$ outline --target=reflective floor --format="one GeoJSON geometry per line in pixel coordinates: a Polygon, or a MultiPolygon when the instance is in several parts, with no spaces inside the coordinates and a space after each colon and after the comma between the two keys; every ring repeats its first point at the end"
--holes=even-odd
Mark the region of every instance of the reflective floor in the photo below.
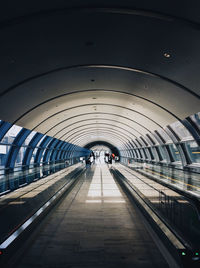
{"type": "Polygon", "coordinates": [[[89,189],[87,197],[86,203],[125,203],[125,201],[120,192],[119,189],[110,173],[107,167],[107,165],[103,165],[102,164],[96,166],[89,189]]]}
{"type": "Polygon", "coordinates": [[[138,212],[137,208],[132,205],[114,180],[110,173],[107,164],[99,163],[87,168],[85,172],[71,192],[59,203],[39,226],[23,246],[20,255],[11,260],[11,265],[8,267],[23,268],[31,267],[60,268],[82,268],[87,267],[94,268],[115,268],[122,267],[126,268],[139,267],[169,267],[160,252],[154,241],[143,223],[143,219],[138,212]]]}

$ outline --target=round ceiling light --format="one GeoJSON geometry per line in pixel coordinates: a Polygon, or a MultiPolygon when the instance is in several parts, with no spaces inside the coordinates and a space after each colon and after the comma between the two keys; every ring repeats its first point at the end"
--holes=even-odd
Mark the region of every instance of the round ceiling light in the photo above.
{"type": "Polygon", "coordinates": [[[164,53],[164,57],[169,58],[172,56],[168,53],[164,53]]]}

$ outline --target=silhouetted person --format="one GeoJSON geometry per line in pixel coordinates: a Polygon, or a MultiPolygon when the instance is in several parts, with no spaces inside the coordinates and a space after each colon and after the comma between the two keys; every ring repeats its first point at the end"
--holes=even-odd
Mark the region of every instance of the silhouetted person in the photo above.
{"type": "Polygon", "coordinates": [[[86,159],[86,168],[91,166],[91,164],[90,157],[86,159]]]}

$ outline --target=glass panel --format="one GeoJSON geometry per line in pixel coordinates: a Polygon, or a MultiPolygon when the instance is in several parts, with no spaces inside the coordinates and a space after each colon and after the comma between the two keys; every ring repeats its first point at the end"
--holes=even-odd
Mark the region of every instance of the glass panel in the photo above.
{"type": "Polygon", "coordinates": [[[169,144],[168,146],[172,154],[175,161],[178,162],[176,161],[181,161],[180,155],[178,149],[177,151],[177,146],[176,148],[175,144],[169,144]]]}
{"type": "Polygon", "coordinates": [[[24,151],[25,152],[27,148],[25,147],[21,147],[18,153],[15,163],[15,167],[21,166],[22,164],[23,159],[24,155],[24,151]]]}
{"type": "Polygon", "coordinates": [[[148,160],[151,160],[152,159],[149,151],[148,148],[146,148],[144,149],[145,153],[145,154],[148,160]]]}
{"type": "Polygon", "coordinates": [[[200,149],[196,142],[194,141],[187,141],[186,143],[185,141],[186,148],[193,163],[200,163],[200,149]]]}
{"type": "Polygon", "coordinates": [[[189,138],[191,139],[192,137],[188,130],[185,128],[183,124],[182,124],[178,121],[176,122],[175,122],[170,125],[171,127],[174,131],[181,139],[185,138],[189,138]]]}
{"type": "Polygon", "coordinates": [[[41,143],[44,139],[46,136],[45,134],[41,139],[37,145],[37,147],[39,147],[41,143]]]}
{"type": "Polygon", "coordinates": [[[22,128],[23,127],[21,127],[14,125],[13,125],[6,134],[3,138],[1,142],[4,143],[12,144],[15,138],[18,134],[22,128]]]}
{"type": "Polygon", "coordinates": [[[136,155],[134,150],[132,149],[131,151],[133,158],[136,158],[136,155]]]}
{"type": "Polygon", "coordinates": [[[37,153],[38,148],[35,148],[32,155],[30,162],[30,164],[34,164],[35,157],[37,153]]]}
{"type": "Polygon", "coordinates": [[[7,145],[0,145],[0,169],[4,168],[5,167],[5,163],[7,156],[7,155],[9,151],[11,146],[7,145]]]}
{"type": "Polygon", "coordinates": [[[199,129],[200,129],[200,112],[197,113],[191,116],[192,121],[195,122],[199,129]]]}
{"type": "Polygon", "coordinates": [[[157,146],[156,149],[158,153],[159,157],[159,159],[160,157],[162,162],[163,160],[166,161],[167,159],[166,152],[165,154],[165,149],[161,146],[157,146]]]}
{"type": "Polygon", "coordinates": [[[137,151],[138,157],[140,160],[142,157],[141,153],[139,149],[135,150],[137,151]]]}
{"type": "Polygon", "coordinates": [[[151,145],[149,146],[153,145],[152,141],[150,140],[148,136],[143,137],[145,138],[145,141],[149,144],[147,145],[151,145]]]}
{"type": "Polygon", "coordinates": [[[166,148],[161,146],[158,146],[160,152],[163,159],[164,160],[168,161],[167,160],[168,154],[166,148]]]}
{"type": "Polygon", "coordinates": [[[135,148],[134,151],[137,159],[138,158],[139,158],[138,152],[135,148]]]}
{"type": "Polygon", "coordinates": [[[159,160],[157,154],[155,147],[152,147],[148,149],[150,150],[153,157],[153,159],[158,160],[159,160]]]}
{"type": "Polygon", "coordinates": [[[141,146],[137,140],[133,141],[135,142],[136,146],[140,148],[141,146]]]}
{"type": "Polygon", "coordinates": [[[166,142],[172,142],[171,138],[170,138],[166,132],[162,129],[159,129],[157,130],[159,134],[160,134],[165,141],[166,142]]]}
{"type": "Polygon", "coordinates": [[[28,136],[22,145],[22,146],[26,146],[29,145],[30,142],[33,137],[36,133],[35,131],[32,131],[28,136]]]}
{"type": "MultiPolygon", "coordinates": [[[[42,154],[42,156],[40,162],[41,164],[43,161],[43,160],[46,150],[47,150],[49,149],[45,148],[42,154]]],[[[50,150],[52,150],[51,148],[50,150]]]]}
{"type": "Polygon", "coordinates": [[[151,140],[153,140],[154,144],[158,144],[158,142],[154,136],[150,133],[149,132],[147,137],[146,135],[146,137],[149,141],[150,145],[151,144],[153,143],[149,140],[148,135],[149,137],[150,136],[151,140]]]}
{"type": "Polygon", "coordinates": [[[139,139],[139,140],[142,145],[142,146],[146,146],[150,145],[150,144],[146,137],[143,137],[139,139]],[[142,138],[143,138],[143,139],[142,140],[142,138]]]}
{"type": "Polygon", "coordinates": [[[142,156],[142,159],[146,159],[145,154],[143,149],[141,149],[139,150],[142,156]]]}

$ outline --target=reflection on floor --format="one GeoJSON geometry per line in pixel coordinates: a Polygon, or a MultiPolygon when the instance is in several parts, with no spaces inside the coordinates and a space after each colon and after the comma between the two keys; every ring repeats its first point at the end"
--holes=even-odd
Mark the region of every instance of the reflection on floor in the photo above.
{"type": "Polygon", "coordinates": [[[88,193],[86,203],[103,203],[101,202],[108,203],[125,203],[125,201],[120,192],[117,185],[116,184],[110,173],[106,164],[99,164],[96,168],[92,179],[88,193]]]}
{"type": "Polygon", "coordinates": [[[59,205],[57,205],[41,224],[36,232],[24,246],[24,254],[22,254],[12,268],[25,268],[29,267],[36,268],[40,267],[53,268],[65,268],[69,267],[78,268],[130,268],[134,267],[163,268],[168,266],[152,238],[149,234],[137,210],[118,187],[112,177],[106,164],[93,165],[87,169],[70,193],[63,198],[59,205]]]}

